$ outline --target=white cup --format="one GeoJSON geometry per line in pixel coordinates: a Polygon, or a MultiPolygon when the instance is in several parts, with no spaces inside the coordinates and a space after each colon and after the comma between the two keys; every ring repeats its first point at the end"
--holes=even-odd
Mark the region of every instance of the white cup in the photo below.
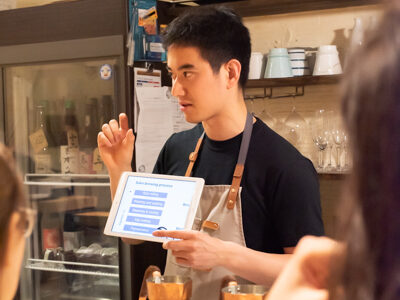
{"type": "Polygon", "coordinates": [[[314,68],[313,75],[328,75],[341,74],[342,70],[337,49],[335,45],[325,45],[319,47],[316,57],[316,60],[314,68]]]}
{"type": "Polygon", "coordinates": [[[249,74],[248,79],[259,79],[261,78],[261,74],[263,62],[263,54],[259,52],[253,52],[251,53],[249,69],[249,74]]]}

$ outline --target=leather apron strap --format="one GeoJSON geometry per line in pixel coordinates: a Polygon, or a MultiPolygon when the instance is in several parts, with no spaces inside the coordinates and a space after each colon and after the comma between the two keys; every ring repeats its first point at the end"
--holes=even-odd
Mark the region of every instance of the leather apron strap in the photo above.
{"type": "MultiPolygon", "coordinates": [[[[234,172],[232,181],[228,195],[227,200],[227,209],[233,209],[236,203],[237,198],[243,174],[246,159],[250,142],[253,126],[253,117],[249,112],[247,115],[246,122],[242,138],[238,159],[234,172]]],[[[204,137],[204,131],[196,145],[194,152],[191,152],[189,156],[189,164],[185,176],[190,178],[194,164],[198,156],[198,153],[203,141],[204,137]]]]}
{"type": "Polygon", "coordinates": [[[205,134],[204,131],[198,140],[194,151],[195,152],[191,152],[189,156],[189,164],[185,174],[185,177],[190,177],[191,175],[194,164],[198,156],[198,153],[202,144],[202,142],[205,134]]]}

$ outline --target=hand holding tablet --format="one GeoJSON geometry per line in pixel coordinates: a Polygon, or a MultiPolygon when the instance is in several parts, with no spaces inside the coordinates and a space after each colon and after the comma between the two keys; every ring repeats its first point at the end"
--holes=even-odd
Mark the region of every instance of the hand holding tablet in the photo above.
{"type": "Polygon", "coordinates": [[[200,178],[153,174],[149,174],[130,172],[125,172],[121,177],[104,232],[106,235],[110,235],[133,239],[161,242],[163,242],[168,238],[162,237],[156,237],[152,235],[153,231],[158,230],[191,230],[204,185],[204,179],[200,178]]]}

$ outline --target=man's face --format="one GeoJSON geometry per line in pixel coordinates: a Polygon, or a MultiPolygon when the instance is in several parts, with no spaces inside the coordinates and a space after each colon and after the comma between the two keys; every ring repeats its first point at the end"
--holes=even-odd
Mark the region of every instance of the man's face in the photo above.
{"type": "Polygon", "coordinates": [[[222,111],[224,103],[224,93],[226,90],[225,73],[220,71],[218,74],[214,74],[210,64],[204,59],[201,56],[198,48],[194,47],[188,47],[172,45],[168,49],[168,69],[172,78],[172,95],[178,98],[181,111],[183,112],[187,121],[192,123],[196,123],[208,120],[216,116],[222,111]]]}

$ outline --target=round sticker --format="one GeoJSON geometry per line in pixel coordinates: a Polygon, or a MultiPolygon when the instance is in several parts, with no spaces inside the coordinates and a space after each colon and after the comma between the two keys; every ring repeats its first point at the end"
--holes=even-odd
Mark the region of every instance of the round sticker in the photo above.
{"type": "Polygon", "coordinates": [[[112,69],[110,65],[109,64],[105,64],[101,66],[100,71],[100,75],[103,80],[109,80],[112,76],[112,69]]]}

